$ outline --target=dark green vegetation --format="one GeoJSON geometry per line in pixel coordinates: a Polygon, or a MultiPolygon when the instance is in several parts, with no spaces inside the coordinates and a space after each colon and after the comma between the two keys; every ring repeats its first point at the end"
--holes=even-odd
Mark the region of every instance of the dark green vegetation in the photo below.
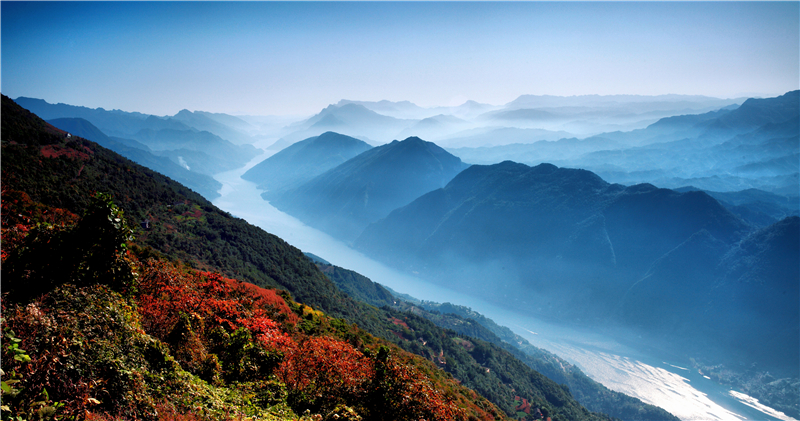
{"type": "MultiPolygon", "coordinates": [[[[493,335],[489,334],[482,338],[478,335],[487,331],[478,325],[478,330],[463,331],[439,320],[420,308],[397,302],[385,288],[354,272],[331,265],[319,265],[323,272],[343,290],[352,291],[359,300],[375,305],[384,305],[380,310],[382,330],[391,333],[387,338],[403,349],[425,357],[472,389],[494,402],[510,416],[516,413],[515,397],[520,396],[531,402],[532,407],[541,409],[542,413],[555,419],[563,417],[573,419],[607,419],[607,417],[591,413],[577,402],[566,384],[555,382],[523,363],[524,354],[505,345],[493,335]]],[[[653,410],[652,414],[660,415],[651,419],[674,420],[672,416],[664,411],[653,410]]]]}
{"type": "Polygon", "coordinates": [[[277,193],[300,185],[327,171],[371,148],[367,143],[351,137],[332,132],[327,132],[318,136],[312,137],[293,144],[261,162],[243,174],[242,178],[256,183],[259,189],[267,191],[267,197],[273,196],[277,193]]]}
{"type": "Polygon", "coordinates": [[[412,305],[412,308],[424,311],[423,316],[433,321],[440,326],[455,330],[459,333],[478,338],[497,345],[507,350],[525,364],[560,384],[566,384],[575,399],[590,410],[605,413],[624,420],[675,420],[679,419],[662,409],[642,402],[638,399],[611,390],[589,378],[580,369],[555,355],[536,347],[506,327],[500,326],[490,319],[465,307],[447,303],[441,304],[422,301],[419,305],[412,305]]]}
{"type": "Polygon", "coordinates": [[[276,208],[291,214],[306,223],[344,240],[351,241],[370,223],[386,216],[392,210],[409,202],[427,192],[442,187],[465,167],[460,160],[432,143],[412,137],[402,141],[396,141],[368,150],[298,187],[273,196],[266,192],[266,196],[276,208]]]}
{"type": "MultiPolygon", "coordinates": [[[[45,120],[68,118],[83,118],[98,128],[101,132],[135,148],[145,145],[147,151],[159,156],[167,157],[174,163],[199,174],[210,175],[240,167],[262,152],[249,144],[237,145],[230,142],[245,143],[250,141],[248,136],[211,118],[209,114],[192,113],[185,110],[172,117],[160,117],[138,113],[132,113],[116,110],[108,111],[101,108],[93,109],[62,104],[51,104],[39,99],[21,97],[16,100],[22,106],[45,120]]],[[[135,160],[139,155],[128,157],[135,160]]]]}
{"type": "MultiPolygon", "coordinates": [[[[302,253],[276,237],[218,210],[201,196],[90,141],[66,135],[4,97],[2,109],[3,200],[16,196],[14,204],[27,210],[3,212],[4,252],[11,237],[21,243],[4,258],[4,281],[13,286],[14,326],[31,325],[26,300],[32,297],[45,314],[59,314],[57,335],[68,347],[77,340],[95,344],[67,359],[68,349],[43,343],[29,346],[32,337],[15,328],[26,353],[43,364],[7,367],[8,353],[2,362],[27,388],[15,395],[14,408],[29,408],[33,411],[91,411],[155,419],[155,412],[181,414],[191,410],[201,419],[249,416],[262,418],[291,416],[288,409],[340,415],[354,408],[369,419],[380,419],[370,402],[380,402],[402,418],[477,419],[504,418],[495,405],[507,414],[515,414],[514,401],[519,394],[555,420],[607,419],[580,406],[565,389],[524,365],[507,352],[476,340],[478,353],[454,332],[440,329],[422,317],[360,303],[342,292],[302,253]],[[203,298],[223,287],[248,288],[199,268],[262,286],[288,290],[299,305],[287,300],[292,312],[302,319],[293,330],[284,325],[281,331],[303,346],[297,351],[282,350],[283,359],[257,346],[253,338],[272,332],[271,324],[255,325],[253,312],[236,316],[220,311],[256,311],[239,301],[227,304],[203,298]],[[355,380],[342,379],[327,389],[307,389],[309,384],[330,384],[290,373],[357,373],[368,373],[355,380]],[[68,379],[37,371],[57,358],[85,373],[68,379]],[[182,306],[201,302],[203,311],[218,315],[199,323],[188,309],[172,310],[159,300],[177,296],[169,305],[182,306]],[[95,192],[108,192],[114,203],[99,201],[112,217],[77,220],[76,215],[95,215],[95,192]],[[248,383],[271,380],[242,378],[243,373],[269,373],[272,369],[286,387],[248,383]],[[63,259],[51,269],[32,265],[38,255],[69,256],[69,248],[75,259],[63,259]],[[389,353],[376,346],[388,339],[434,361],[429,363],[388,346],[389,353]],[[354,369],[312,364],[314,355],[342,356],[328,363],[354,369]],[[317,394],[343,400],[345,407],[328,408],[317,394]],[[115,232],[129,236],[124,220],[134,227],[136,242],[122,242],[115,232]],[[417,396],[410,405],[392,398],[395,394],[417,396]],[[466,386],[472,386],[493,404],[453,381],[450,375],[466,386]],[[36,226],[46,215],[60,215],[60,219],[36,226]],[[91,263],[94,256],[112,265],[101,266],[91,263]],[[87,236],[82,232],[101,232],[99,241],[87,236]],[[221,324],[227,333],[221,335],[211,321],[221,324]],[[39,376],[35,383],[27,383],[26,374],[39,376]],[[77,237],[87,240],[86,247],[74,242],[77,237]],[[99,223],[106,231],[87,229],[99,223]],[[94,312],[110,308],[100,319],[94,312]],[[129,279],[132,267],[140,276],[129,279]],[[104,391],[102,399],[90,390],[104,391]],[[116,247],[103,246],[108,238],[116,247]],[[47,388],[49,397],[38,400],[47,388]],[[29,285],[23,279],[40,280],[29,285]],[[239,324],[251,332],[239,331],[239,324]]],[[[290,316],[271,315],[270,320],[289,320],[290,316]]],[[[231,300],[231,295],[219,296],[219,300],[231,300]]],[[[17,352],[6,346],[4,353],[17,352]]]]}
{"type": "Polygon", "coordinates": [[[644,184],[627,187],[607,183],[589,171],[559,168],[546,164],[534,167],[506,162],[489,166],[473,166],[458,175],[446,187],[427,194],[368,227],[354,244],[362,251],[403,269],[419,271],[429,279],[463,290],[470,287],[484,298],[541,316],[593,323],[619,322],[683,355],[707,355],[727,361],[751,361],[781,376],[797,377],[798,333],[798,217],[790,217],[758,231],[701,191],[681,193],[644,184]],[[504,274],[489,286],[487,276],[504,274]]]}

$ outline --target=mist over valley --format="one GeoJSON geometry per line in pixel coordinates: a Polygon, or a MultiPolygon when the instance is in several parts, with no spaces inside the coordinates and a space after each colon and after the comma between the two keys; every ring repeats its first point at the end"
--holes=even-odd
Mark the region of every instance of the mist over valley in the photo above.
{"type": "MultiPolygon", "coordinates": [[[[543,348],[562,353],[596,379],[610,384],[634,380],[607,376],[600,367],[616,365],[604,352],[650,362],[629,367],[658,367],[657,359],[668,359],[702,374],[723,368],[709,383],[750,393],[778,412],[797,417],[797,408],[791,404],[798,381],[798,255],[798,90],[773,98],[729,101],[703,97],[522,97],[502,107],[467,102],[463,107],[420,108],[411,103],[341,101],[311,118],[275,128],[273,118],[182,111],[174,116],[161,117],[48,103],[30,98],[17,99],[60,129],[97,142],[144,165],[171,175],[226,209],[334,265],[354,270],[415,299],[465,304],[507,324],[543,348]],[[578,136],[563,129],[587,125],[589,115],[629,129],[578,136]],[[388,141],[388,133],[412,134],[416,129],[450,146],[446,149],[415,136],[388,141]],[[526,325],[550,329],[546,342],[530,336],[526,325]],[[589,345],[595,336],[609,343],[598,352],[589,345]],[[644,115],[663,117],[643,125],[644,115]]],[[[713,403],[701,403],[688,388],[684,412],[649,385],[631,389],[620,385],[612,387],[692,419],[692,405],[723,405],[726,409],[708,411],[722,420],[732,404],[747,419],[755,419],[751,408],[725,392],[712,396],[713,403]]],[[[654,376],[651,384],[684,378],[654,376]]]]}
{"type": "Polygon", "coordinates": [[[800,2],[36,2],[0,2],[2,58],[0,261],[2,272],[0,419],[352,421],[664,421],[800,421],[800,2]]]}

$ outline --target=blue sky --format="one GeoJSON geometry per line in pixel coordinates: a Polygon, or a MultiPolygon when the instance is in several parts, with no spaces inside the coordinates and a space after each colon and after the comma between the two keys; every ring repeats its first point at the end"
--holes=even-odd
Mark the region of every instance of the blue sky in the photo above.
{"type": "Polygon", "coordinates": [[[341,99],[411,101],[423,106],[457,105],[469,99],[501,105],[523,94],[577,95],[584,94],[697,94],[721,97],[781,94],[800,86],[800,2],[593,2],[587,3],[567,2],[443,2],[286,2],[87,2],[1,2],[2,67],[0,91],[9,97],[28,96],[55,102],[166,115],[183,109],[256,114],[311,114],[341,99]]]}

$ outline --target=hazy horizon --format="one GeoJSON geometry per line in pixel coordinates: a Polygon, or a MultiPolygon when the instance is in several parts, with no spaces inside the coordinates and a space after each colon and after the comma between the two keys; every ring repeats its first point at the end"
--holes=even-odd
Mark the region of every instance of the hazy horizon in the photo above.
{"type": "Polygon", "coordinates": [[[173,115],[182,109],[249,115],[310,115],[343,99],[363,101],[409,101],[422,107],[459,105],[469,100],[496,105],[506,104],[521,95],[701,95],[713,97],[776,96],[798,88],[800,77],[800,31],[798,2],[720,3],[537,3],[393,3],[232,3],[2,2],[2,93],[11,97],[25,96],[93,108],[118,109],[158,115],[173,115]]]}

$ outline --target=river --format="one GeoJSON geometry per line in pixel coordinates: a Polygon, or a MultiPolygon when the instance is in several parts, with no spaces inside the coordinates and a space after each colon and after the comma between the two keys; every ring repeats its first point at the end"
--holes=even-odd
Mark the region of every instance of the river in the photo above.
{"type": "Polygon", "coordinates": [[[721,385],[688,368],[688,362],[670,361],[643,353],[599,334],[554,325],[528,316],[517,314],[470,296],[431,284],[413,276],[400,273],[370,259],[339,241],[279,211],[262,199],[254,184],[240,178],[242,173],[268,156],[261,155],[241,169],[219,174],[214,177],[223,184],[220,197],[213,201],[216,206],[265,230],[280,237],[297,248],[314,254],[338,266],[353,270],[396,291],[408,294],[419,299],[465,305],[508,327],[528,340],[534,345],[554,353],[576,365],[589,376],[607,387],[661,407],[684,420],[773,420],[798,421],[761,404],[753,398],[721,385]]]}

